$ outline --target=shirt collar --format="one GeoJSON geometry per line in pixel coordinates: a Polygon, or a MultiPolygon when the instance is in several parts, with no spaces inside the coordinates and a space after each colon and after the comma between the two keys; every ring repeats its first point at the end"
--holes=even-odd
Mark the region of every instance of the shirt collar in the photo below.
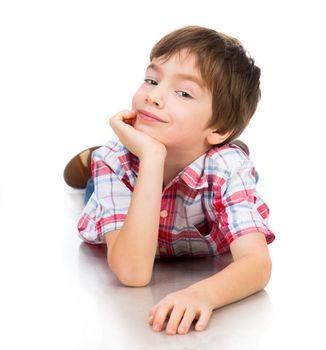
{"type": "MultiPolygon", "coordinates": [[[[207,188],[208,184],[207,175],[205,170],[207,158],[211,157],[211,156],[218,151],[218,147],[212,147],[208,152],[202,155],[196,159],[179,173],[172,181],[179,181],[180,179],[189,187],[193,189],[197,189],[207,188]]],[[[139,170],[139,159],[134,155],[130,152],[130,159],[131,169],[137,177],[139,170]]]]}
{"type": "Polygon", "coordinates": [[[207,154],[207,152],[199,157],[195,160],[182,171],[181,171],[180,175],[180,179],[182,179],[188,186],[189,187],[193,189],[198,189],[196,190],[203,188],[208,187],[207,176],[205,172],[205,165],[207,154]]]}

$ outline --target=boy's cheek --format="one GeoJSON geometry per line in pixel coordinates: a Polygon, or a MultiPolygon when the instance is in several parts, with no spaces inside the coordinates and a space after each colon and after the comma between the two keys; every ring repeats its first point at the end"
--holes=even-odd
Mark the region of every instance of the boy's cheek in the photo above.
{"type": "MultiPolygon", "coordinates": [[[[138,111],[136,110],[140,108],[137,108],[137,104],[136,102],[137,98],[136,94],[137,96],[137,92],[133,97],[132,102],[132,106],[131,108],[132,110],[137,112],[138,111]]],[[[137,115],[135,119],[133,119],[132,124],[136,129],[137,127],[136,128],[137,115]]]]}
{"type": "Polygon", "coordinates": [[[132,99],[132,110],[136,110],[140,108],[139,105],[142,99],[142,95],[140,91],[138,90],[137,90],[134,95],[132,99]]]}

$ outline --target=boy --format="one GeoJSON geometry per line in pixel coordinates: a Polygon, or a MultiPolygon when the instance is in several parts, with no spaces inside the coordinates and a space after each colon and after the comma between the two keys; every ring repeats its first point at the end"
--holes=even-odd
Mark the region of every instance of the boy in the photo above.
{"type": "MultiPolygon", "coordinates": [[[[220,272],[185,289],[170,294],[151,309],[149,323],[155,331],[161,331],[167,318],[166,332],[171,335],[187,333],[193,321],[197,320],[195,329],[199,331],[206,327],[213,310],[246,297],[264,288],[269,281],[271,270],[271,263],[267,243],[273,242],[274,236],[267,226],[268,208],[257,194],[254,168],[246,153],[232,141],[244,130],[255,111],[260,95],[259,81],[260,71],[237,40],[207,28],[191,26],[174,31],[163,38],[153,47],[143,83],[133,97],[132,111],[122,111],[110,119],[110,125],[119,138],[92,152],[92,172],[95,188],[78,222],[79,233],[86,242],[97,244],[106,243],[108,264],[121,283],[127,286],[145,286],[150,282],[155,258],[174,256],[186,256],[199,257],[219,255],[231,251],[234,262],[220,272]]],[[[90,181],[87,192],[92,192],[90,181]]]]}

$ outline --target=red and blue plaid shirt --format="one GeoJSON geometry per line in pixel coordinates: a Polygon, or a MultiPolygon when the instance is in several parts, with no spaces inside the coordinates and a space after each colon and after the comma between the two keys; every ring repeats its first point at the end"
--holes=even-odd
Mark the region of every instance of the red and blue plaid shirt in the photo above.
{"type": "MultiPolygon", "coordinates": [[[[177,175],[164,189],[162,194],[158,241],[156,254],[156,258],[171,256],[191,256],[201,257],[218,255],[229,251],[229,246],[233,240],[245,234],[259,232],[265,235],[268,244],[276,238],[267,226],[269,210],[256,191],[255,171],[252,163],[241,149],[232,144],[219,147],[213,147],[205,154],[199,157],[177,175]]],[[[139,160],[118,140],[114,140],[93,152],[92,157],[92,174],[94,181],[94,192],[84,209],[78,221],[78,228],[81,238],[89,243],[96,244],[105,243],[105,235],[112,231],[121,229],[126,218],[137,178],[139,166],[139,160]]]]}

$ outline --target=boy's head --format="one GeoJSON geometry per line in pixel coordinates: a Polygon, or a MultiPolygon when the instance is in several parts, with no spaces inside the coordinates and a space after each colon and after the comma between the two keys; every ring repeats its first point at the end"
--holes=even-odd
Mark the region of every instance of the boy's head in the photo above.
{"type": "Polygon", "coordinates": [[[189,26],[174,31],[162,38],[153,48],[150,55],[150,60],[159,58],[168,59],[173,56],[185,51],[196,58],[196,63],[206,89],[211,93],[212,99],[212,115],[207,127],[214,128],[219,135],[227,135],[223,142],[226,143],[232,140],[241,134],[249,122],[256,109],[260,96],[260,68],[255,65],[253,59],[249,57],[241,44],[238,40],[223,34],[207,28],[195,26],[189,26]]]}

